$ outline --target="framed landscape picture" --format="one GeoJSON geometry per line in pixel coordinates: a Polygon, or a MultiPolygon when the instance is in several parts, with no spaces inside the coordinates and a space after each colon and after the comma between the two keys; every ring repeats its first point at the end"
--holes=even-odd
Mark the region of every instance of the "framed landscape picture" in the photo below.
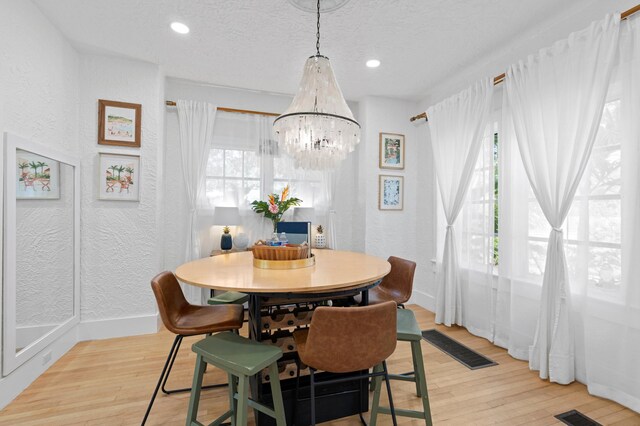
{"type": "Polygon", "coordinates": [[[379,210],[403,210],[403,177],[399,176],[379,175],[379,210]]]}
{"type": "Polygon", "coordinates": [[[98,143],[102,145],[108,145],[132,147],[141,147],[141,104],[136,104],[105,100],[98,100],[99,109],[98,114],[99,123],[98,128],[99,135],[98,143]]]}
{"type": "Polygon", "coordinates": [[[393,169],[402,170],[404,169],[405,149],[405,136],[401,134],[385,133],[379,133],[380,143],[380,151],[379,155],[380,161],[379,167],[383,169],[393,169]]]}
{"type": "Polygon", "coordinates": [[[140,185],[141,176],[140,169],[140,157],[136,155],[130,155],[106,153],[99,153],[99,199],[104,200],[131,201],[139,201],[140,185]]]}
{"type": "Polygon", "coordinates": [[[16,199],[60,199],[60,178],[59,165],[58,161],[26,151],[18,149],[16,152],[16,176],[17,178],[16,199]]]}

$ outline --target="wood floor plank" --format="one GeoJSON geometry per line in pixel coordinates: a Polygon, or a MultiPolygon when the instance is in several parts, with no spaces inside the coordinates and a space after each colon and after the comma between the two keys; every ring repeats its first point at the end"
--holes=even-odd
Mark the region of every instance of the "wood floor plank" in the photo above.
{"type": "MultiPolygon", "coordinates": [[[[419,307],[411,306],[422,329],[436,329],[499,363],[497,366],[472,371],[423,340],[422,345],[434,423],[438,425],[562,425],[552,416],[575,408],[602,424],[622,426],[640,425],[640,415],[611,401],[589,395],[585,386],[579,383],[564,386],[539,379],[536,373],[529,370],[527,363],[510,357],[505,350],[467,332],[464,328],[435,325],[433,314],[419,307]]],[[[50,368],[0,413],[0,426],[81,425],[139,425],[173,340],[174,336],[165,330],[155,334],[79,343],[50,368]]],[[[189,394],[164,395],[160,393],[149,418],[148,425],[184,425],[189,394]]],[[[195,358],[189,347],[200,338],[192,337],[184,340],[168,384],[169,388],[190,386],[195,358]]],[[[199,414],[203,421],[211,421],[227,408],[227,392],[225,388],[203,391],[199,414]]],[[[412,383],[393,381],[392,385],[397,406],[417,410],[422,408],[412,383]]],[[[388,362],[390,371],[398,373],[412,370],[410,346],[401,342],[388,362]]],[[[225,375],[211,367],[205,375],[205,384],[225,381],[225,375]]],[[[333,426],[360,425],[357,415],[328,423],[333,426]]],[[[425,424],[415,419],[399,418],[398,424],[404,426],[425,424]]],[[[391,425],[391,416],[382,415],[379,420],[380,425],[391,425]]],[[[386,403],[386,391],[380,400],[386,403]]],[[[253,425],[253,413],[248,419],[253,425]]]]}

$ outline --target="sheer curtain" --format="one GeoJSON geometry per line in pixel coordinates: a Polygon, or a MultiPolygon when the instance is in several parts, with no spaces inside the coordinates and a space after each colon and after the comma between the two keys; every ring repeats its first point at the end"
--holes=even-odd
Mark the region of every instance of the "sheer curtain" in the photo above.
{"type": "Polygon", "coordinates": [[[497,156],[495,150],[497,143],[495,136],[496,124],[492,118],[484,129],[480,151],[472,176],[466,199],[458,220],[461,237],[460,275],[464,317],[464,326],[472,333],[493,341],[493,291],[495,267],[498,261],[496,246],[496,223],[494,219],[497,212],[495,196],[497,188],[496,174],[497,156]]]}
{"type": "Polygon", "coordinates": [[[438,184],[447,223],[443,256],[437,279],[436,314],[436,323],[443,323],[448,326],[455,324],[463,325],[463,306],[460,271],[458,263],[458,251],[454,234],[453,226],[462,207],[482,141],[482,137],[491,103],[493,88],[492,80],[486,78],[468,89],[428,109],[427,113],[438,184]]]}
{"type": "MultiPolygon", "coordinates": [[[[597,129],[595,140],[581,179],[577,179],[575,196],[564,222],[564,244],[568,279],[572,285],[565,290],[572,300],[566,317],[575,340],[575,362],[571,369],[576,379],[586,384],[590,393],[612,399],[636,411],[640,411],[640,367],[636,357],[640,350],[640,229],[640,111],[640,19],[632,18],[620,23],[617,66],[609,80],[607,93],[602,95],[601,113],[594,112],[597,129]]],[[[491,179],[482,173],[490,164],[487,139],[483,143],[464,208],[460,214],[462,295],[478,297],[478,302],[465,303],[465,326],[472,332],[508,349],[510,356],[529,361],[530,349],[535,339],[550,234],[553,230],[532,189],[520,153],[506,89],[502,84],[496,88],[495,98],[501,98],[497,132],[499,236],[498,259],[490,266],[491,247],[487,236],[495,223],[486,205],[490,197],[491,179]],[[491,303],[486,303],[486,288],[493,274],[491,303]]],[[[590,29],[569,38],[572,48],[579,48],[590,29]]],[[[548,102],[560,102],[555,93],[539,92],[553,98],[548,102]]],[[[604,30],[607,25],[605,21],[594,24],[604,30]]],[[[564,342],[573,342],[571,335],[564,342]]],[[[554,74],[562,77],[559,69],[554,74]]]]}
{"type": "Polygon", "coordinates": [[[602,152],[597,163],[593,163],[592,178],[586,189],[599,195],[596,200],[590,202],[592,208],[603,206],[614,209],[620,221],[605,228],[599,219],[606,210],[599,208],[590,215],[591,221],[586,231],[592,239],[604,234],[609,241],[621,243],[621,256],[608,247],[593,247],[583,251],[582,265],[589,264],[581,280],[582,311],[584,316],[584,341],[586,381],[590,393],[612,399],[640,413],[640,366],[638,362],[640,347],[640,176],[639,168],[640,160],[640,18],[632,17],[620,23],[620,51],[618,67],[609,90],[608,103],[603,117],[597,144],[602,152]],[[617,190],[620,195],[618,202],[613,195],[617,190]]]}
{"type": "Polygon", "coordinates": [[[575,379],[574,333],[571,319],[571,295],[568,270],[563,241],[563,226],[592,150],[604,104],[617,46],[620,17],[612,15],[583,31],[571,34],[569,39],[558,42],[508,69],[505,80],[508,99],[522,161],[535,196],[552,229],[549,238],[536,334],[529,356],[530,369],[540,371],[540,376],[565,385],[575,379]]]}
{"type": "MultiPolygon", "coordinates": [[[[190,261],[202,257],[201,248],[201,241],[197,227],[199,198],[203,195],[204,178],[209,149],[212,140],[217,107],[205,102],[178,100],[177,105],[180,135],[179,141],[180,145],[181,161],[185,185],[185,190],[189,205],[188,229],[185,261],[190,261]]],[[[196,287],[184,283],[185,297],[192,303],[200,303],[202,290],[196,287]]]]}

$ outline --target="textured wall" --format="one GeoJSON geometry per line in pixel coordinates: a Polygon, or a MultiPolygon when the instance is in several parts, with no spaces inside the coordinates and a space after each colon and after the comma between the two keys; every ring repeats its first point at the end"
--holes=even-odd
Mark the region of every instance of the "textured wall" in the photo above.
{"type": "Polygon", "coordinates": [[[416,125],[410,123],[408,118],[415,112],[416,103],[386,98],[374,97],[366,97],[360,103],[361,122],[363,126],[363,145],[359,153],[359,208],[366,213],[365,220],[357,224],[364,234],[364,244],[365,252],[385,258],[392,255],[416,261],[418,265],[414,282],[414,289],[427,295],[432,287],[431,259],[433,255],[429,242],[433,239],[431,234],[433,185],[430,162],[424,158],[425,136],[416,125]],[[379,169],[379,132],[399,133],[405,135],[405,170],[379,169]],[[400,211],[382,211],[378,209],[378,185],[379,175],[397,175],[404,176],[404,209],[400,211]]]}
{"type": "Polygon", "coordinates": [[[162,156],[161,151],[163,136],[163,91],[164,79],[159,68],[154,65],[112,57],[86,55],[81,60],[80,99],[80,139],[82,147],[82,164],[81,189],[83,197],[81,206],[82,230],[81,280],[82,284],[81,317],[83,321],[130,317],[153,314],[156,310],[155,303],[149,284],[151,278],[161,271],[162,247],[162,234],[159,230],[161,211],[162,156]],[[141,155],[140,202],[107,201],[97,200],[98,176],[98,152],[115,152],[141,155]],[[98,99],[115,100],[142,104],[142,143],[140,149],[107,147],[97,144],[98,99]]]}
{"type": "MultiPolygon", "coordinates": [[[[164,228],[166,236],[165,245],[165,269],[173,269],[184,261],[187,214],[186,199],[184,195],[179,144],[179,127],[175,108],[166,108],[165,195],[171,202],[171,207],[165,210],[164,228]]],[[[166,98],[172,100],[182,99],[207,101],[219,106],[273,112],[284,111],[291,101],[292,97],[245,90],[231,89],[202,85],[175,79],[167,79],[166,98]]],[[[337,233],[341,249],[348,250],[353,249],[352,229],[355,222],[361,218],[354,214],[356,207],[356,176],[357,154],[353,152],[338,171],[339,183],[336,195],[338,224],[337,233]]],[[[203,228],[213,219],[209,216],[200,218],[203,228]]],[[[358,105],[349,103],[353,112],[358,117],[358,105]]]]}
{"type": "Polygon", "coordinates": [[[73,168],[68,165],[60,164],[60,200],[17,200],[17,248],[16,253],[17,265],[16,320],[18,329],[26,326],[60,324],[73,316],[74,289],[73,228],[73,168]]]}
{"type": "MultiPolygon", "coordinates": [[[[31,2],[15,0],[0,0],[0,132],[7,131],[72,154],[78,154],[78,99],[79,55],[31,2]]],[[[4,162],[2,149],[0,153],[0,164],[4,162]]]]}

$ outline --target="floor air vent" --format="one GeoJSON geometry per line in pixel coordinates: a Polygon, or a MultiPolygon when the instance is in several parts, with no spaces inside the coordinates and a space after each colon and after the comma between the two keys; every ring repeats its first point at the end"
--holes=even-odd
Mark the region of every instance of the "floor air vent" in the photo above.
{"type": "Polygon", "coordinates": [[[498,365],[497,363],[487,358],[434,329],[422,331],[422,335],[424,339],[436,347],[449,355],[470,369],[478,369],[498,365]]]}
{"type": "Polygon", "coordinates": [[[573,426],[602,426],[601,424],[593,420],[576,410],[572,410],[555,416],[557,419],[568,425],[573,426]]]}

